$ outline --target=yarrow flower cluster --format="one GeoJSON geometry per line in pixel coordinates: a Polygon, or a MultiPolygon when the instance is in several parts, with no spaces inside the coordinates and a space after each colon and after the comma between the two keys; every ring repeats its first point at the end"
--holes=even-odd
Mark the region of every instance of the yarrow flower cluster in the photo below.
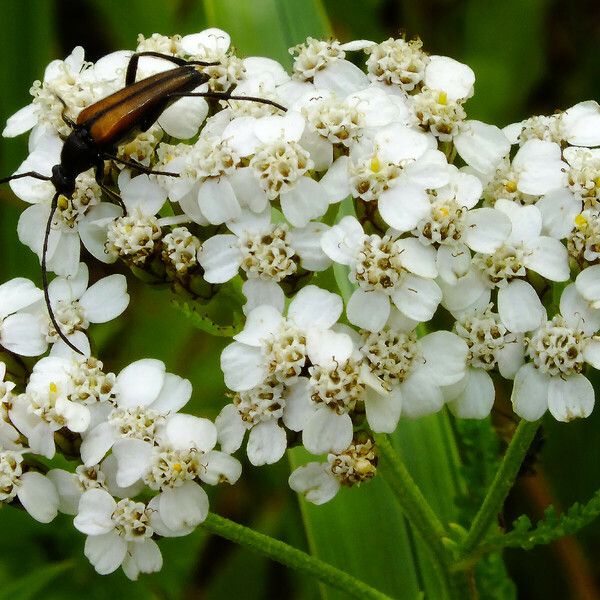
{"type": "MultiPolygon", "coordinates": [[[[536,116],[503,129],[468,118],[464,104],[474,93],[475,76],[471,68],[448,57],[428,55],[420,40],[390,39],[383,42],[308,39],[292,49],[292,74],[270,58],[237,58],[224,31],[211,29],[189,36],[139,38],[138,50],[198,62],[208,81],[191,96],[171,103],[151,127],[121,144],[99,172],[80,173],[71,197],[60,195],[52,216],[53,184],[25,176],[10,183],[15,194],[30,205],[19,218],[18,236],[56,275],[45,293],[23,277],[0,284],[0,344],[7,353],[39,358],[23,379],[12,375],[1,362],[0,477],[2,502],[17,500],[38,521],[48,523],[60,511],[74,516],[74,526],[87,536],[84,552],[100,574],[122,569],[129,578],[162,568],[158,538],[188,535],[207,518],[209,501],[204,486],[238,481],[242,464],[231,455],[243,447],[251,465],[273,464],[298,443],[315,456],[326,456],[294,470],[289,486],[317,505],[331,500],[340,488],[362,484],[377,474],[377,434],[395,432],[399,422],[449,409],[456,418],[485,419],[495,405],[495,380],[511,381],[514,413],[527,420],[538,420],[547,410],[560,422],[590,415],[596,398],[586,373],[600,365],[600,105],[589,100],[550,116],[536,116]],[[114,273],[89,284],[89,267],[81,261],[81,245],[96,260],[108,266],[118,261],[145,281],[170,284],[190,315],[233,339],[220,356],[227,397],[215,421],[182,412],[192,394],[191,382],[167,371],[163,362],[145,357],[112,374],[95,355],[85,332],[90,326],[117,318],[129,305],[126,276],[114,273]],[[35,454],[49,461],[66,452],[79,463],[72,471],[42,468],[35,454]],[[227,323],[213,321],[213,313],[235,305],[227,323]],[[72,352],[59,333],[82,353],[72,352]],[[47,245],[43,234],[51,215],[47,245]]],[[[31,91],[34,100],[8,120],[4,137],[30,132],[30,154],[16,172],[48,175],[61,158],[62,139],[81,110],[122,87],[131,52],[115,52],[92,65],[79,47],[66,59],[51,63],[31,91]]],[[[162,57],[144,56],[139,60],[138,80],[174,66],[162,57]]]]}

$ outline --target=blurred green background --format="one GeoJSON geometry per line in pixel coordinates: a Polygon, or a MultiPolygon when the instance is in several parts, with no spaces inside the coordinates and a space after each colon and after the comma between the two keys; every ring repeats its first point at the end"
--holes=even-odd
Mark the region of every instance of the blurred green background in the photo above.
{"type": "MultiPolygon", "coordinates": [[[[292,64],[286,50],[309,36],[335,35],[341,42],[362,37],[379,41],[404,32],[410,37],[420,35],[428,52],[446,54],[471,65],[477,75],[476,94],[467,107],[470,117],[504,125],[534,113],[549,113],[582,100],[600,98],[600,4],[596,1],[505,0],[496,2],[477,0],[210,0],[39,0],[35,1],[3,0],[0,6],[3,26],[0,38],[0,121],[30,101],[29,88],[50,60],[66,56],[75,45],[83,45],[90,61],[116,49],[135,47],[137,33],[187,34],[214,25],[228,30],[241,56],[260,54],[292,64]]],[[[99,598],[276,598],[313,599],[324,593],[314,582],[199,530],[187,538],[160,542],[166,564],[162,572],[132,584],[120,573],[99,578],[83,558],[83,536],[74,531],[69,518],[60,517],[50,526],[41,526],[17,509],[0,510],[0,599],[94,597],[99,598]]],[[[288,463],[246,470],[240,483],[233,488],[215,491],[211,497],[211,509],[305,549],[309,544],[314,551],[399,597],[412,598],[426,576],[427,566],[409,528],[396,515],[381,481],[343,494],[329,508],[299,510],[297,501],[287,488],[288,463]],[[382,548],[387,561],[362,556],[364,547],[382,548]]],[[[132,301],[124,319],[96,329],[93,337],[108,370],[116,372],[129,362],[147,355],[165,360],[168,369],[191,379],[195,389],[192,411],[214,417],[226,400],[217,360],[225,341],[192,330],[171,305],[169,291],[146,288],[131,280],[132,301]]],[[[536,517],[550,501],[562,506],[588,498],[600,485],[600,410],[586,421],[565,426],[547,421],[537,465],[520,480],[507,505],[506,523],[523,510],[536,517]]],[[[594,524],[575,538],[531,553],[511,551],[504,556],[521,598],[600,598],[600,524],[594,524]]],[[[402,446],[415,473],[439,513],[453,519],[452,496],[466,486],[448,466],[457,462],[451,424],[445,416],[434,423],[402,424],[402,446]],[[448,458],[431,462],[417,458],[418,449],[433,448],[431,435],[437,436],[439,454],[448,458]]],[[[16,223],[23,206],[4,185],[0,192],[0,280],[22,275],[40,281],[39,266],[30,251],[16,243],[16,223]]],[[[0,174],[10,174],[26,156],[26,135],[0,144],[0,174]]],[[[93,277],[101,276],[106,266],[95,264],[93,277]]],[[[489,597],[503,597],[499,586],[489,597]]]]}

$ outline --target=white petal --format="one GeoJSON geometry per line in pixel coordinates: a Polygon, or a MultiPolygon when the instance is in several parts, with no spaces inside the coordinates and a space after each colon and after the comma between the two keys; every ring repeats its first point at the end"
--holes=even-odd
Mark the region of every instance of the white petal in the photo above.
{"type": "Polygon", "coordinates": [[[461,380],[464,376],[468,351],[467,345],[462,338],[448,331],[436,331],[421,338],[420,343],[425,363],[422,368],[428,369],[432,381],[439,386],[451,385],[461,380]]]}
{"type": "Polygon", "coordinates": [[[338,224],[323,233],[321,240],[322,247],[326,255],[339,264],[348,265],[352,264],[355,260],[359,249],[365,236],[362,227],[355,217],[351,216],[347,216],[342,218],[338,224]]]}
{"type": "Polygon", "coordinates": [[[234,342],[225,348],[222,353],[220,363],[224,375],[225,383],[230,390],[238,391],[249,390],[265,380],[267,376],[267,370],[263,362],[262,353],[261,349],[234,342]]]}
{"type": "Polygon", "coordinates": [[[241,212],[241,208],[231,184],[227,178],[208,178],[201,185],[198,192],[198,203],[203,215],[211,224],[216,225],[224,223],[240,216],[241,212]]]}
{"type": "Polygon", "coordinates": [[[454,286],[459,280],[467,275],[471,268],[471,254],[467,246],[461,243],[454,245],[443,245],[439,247],[436,257],[436,266],[440,277],[442,281],[450,286],[454,286]]]}
{"type": "Polygon", "coordinates": [[[514,412],[521,417],[529,421],[534,421],[540,418],[545,413],[548,406],[548,392],[550,377],[536,369],[533,364],[529,363],[522,366],[517,373],[515,377],[511,399],[513,406],[514,412]]]}
{"type": "Polygon", "coordinates": [[[564,379],[560,377],[553,377],[550,382],[548,390],[548,406],[550,413],[559,421],[567,422],[578,418],[585,418],[589,416],[593,409],[595,400],[593,387],[589,380],[582,374],[577,374],[564,379]]]}
{"type": "Polygon", "coordinates": [[[204,278],[210,283],[223,283],[230,280],[237,275],[242,259],[242,253],[240,249],[239,240],[235,235],[225,234],[213,236],[202,243],[202,247],[198,253],[198,261],[205,271],[204,278]]]}
{"type": "Polygon", "coordinates": [[[495,391],[492,379],[486,371],[482,369],[468,368],[466,376],[466,383],[461,393],[453,400],[449,402],[449,407],[454,415],[459,418],[480,419],[486,418],[490,413],[494,403],[495,391]]]}
{"type": "Polygon", "coordinates": [[[583,355],[587,363],[588,363],[596,369],[600,370],[600,339],[590,339],[584,350],[583,355]]]}
{"type": "Polygon", "coordinates": [[[258,306],[265,305],[273,306],[280,314],[283,312],[285,303],[285,296],[280,286],[275,282],[271,280],[252,279],[245,281],[242,287],[242,291],[247,300],[243,308],[245,316],[247,315],[258,306]]]}
{"type": "Polygon", "coordinates": [[[203,452],[207,452],[213,449],[217,441],[217,430],[213,422],[208,419],[186,414],[176,414],[169,417],[164,428],[164,434],[171,447],[178,450],[185,450],[191,448],[195,448],[203,452]]]}
{"type": "Polygon", "coordinates": [[[302,329],[315,328],[329,328],[338,320],[342,313],[343,309],[343,303],[340,296],[317,287],[313,285],[308,285],[300,290],[290,304],[288,311],[288,318],[302,329]]]}
{"type": "Polygon", "coordinates": [[[150,180],[148,175],[144,174],[138,175],[129,179],[129,175],[127,171],[122,171],[119,177],[118,182],[121,193],[121,197],[128,213],[135,213],[136,209],[145,215],[155,215],[165,203],[167,194],[155,181],[150,180]]]}
{"type": "Polygon", "coordinates": [[[103,535],[94,535],[87,538],[85,543],[84,552],[85,555],[98,573],[104,575],[114,572],[121,564],[126,556],[127,548],[127,543],[124,539],[120,537],[116,531],[112,531],[103,535]]]}
{"type": "Polygon", "coordinates": [[[432,245],[424,245],[415,238],[409,238],[401,239],[396,242],[396,247],[399,251],[401,264],[404,268],[418,276],[431,279],[435,278],[438,274],[436,264],[436,252],[432,245]]]}
{"type": "Polygon", "coordinates": [[[326,191],[320,184],[309,177],[305,176],[299,179],[293,187],[280,195],[281,208],[287,220],[295,227],[305,227],[309,221],[320,217],[325,214],[329,205],[329,200],[326,191]]]}
{"type": "Polygon", "coordinates": [[[525,349],[523,335],[517,335],[514,340],[510,340],[506,342],[503,348],[496,350],[496,357],[498,364],[498,369],[502,377],[506,379],[513,379],[524,362],[524,358],[525,349]]]}
{"type": "Polygon", "coordinates": [[[349,359],[354,349],[352,339],[344,333],[339,333],[329,330],[312,329],[308,331],[306,342],[306,351],[312,363],[315,364],[332,367],[336,364],[343,364],[349,359]]]}
{"type": "Polygon", "coordinates": [[[32,471],[24,473],[21,477],[21,485],[18,489],[17,496],[22,505],[33,518],[42,523],[49,523],[56,517],[58,509],[59,499],[57,491],[52,481],[40,473],[32,471]]]}
{"type": "Polygon", "coordinates": [[[142,359],[132,363],[123,369],[117,376],[114,390],[117,395],[117,405],[122,408],[127,408],[139,406],[148,406],[157,398],[164,382],[166,368],[163,362],[155,359],[142,359]]]}
{"type": "Polygon", "coordinates": [[[0,285],[0,318],[3,318],[40,300],[43,296],[43,292],[34,285],[32,281],[24,278],[18,277],[4,283],[0,285]]]}
{"type": "Polygon", "coordinates": [[[8,118],[6,125],[2,133],[2,137],[15,137],[30,130],[37,122],[37,107],[35,104],[31,103],[22,108],[8,118]]]}
{"type": "Polygon", "coordinates": [[[532,286],[527,282],[520,280],[513,280],[506,286],[498,290],[498,312],[503,322],[510,331],[516,333],[523,333],[537,329],[546,318],[546,312],[537,294],[532,286]]]}
{"type": "Polygon", "coordinates": [[[439,387],[432,381],[429,370],[421,369],[416,369],[400,386],[400,391],[403,399],[402,410],[403,416],[410,418],[416,418],[438,412],[442,407],[444,403],[444,398],[439,387]]]}
{"type": "Polygon", "coordinates": [[[127,284],[125,276],[118,274],[113,274],[98,281],[89,288],[83,295],[80,300],[80,305],[84,309],[86,318],[93,323],[103,323],[112,320],[121,314],[129,304],[129,295],[127,292],[127,284]]]}
{"type": "Polygon", "coordinates": [[[247,447],[247,452],[250,462],[255,466],[260,466],[266,464],[275,464],[283,455],[287,447],[287,440],[285,430],[277,424],[277,420],[272,420],[259,423],[253,427],[250,431],[247,447]]]}
{"type": "Polygon", "coordinates": [[[573,228],[575,219],[581,211],[582,205],[581,199],[576,197],[573,193],[566,189],[558,189],[548,193],[537,202],[535,206],[539,209],[542,215],[543,225],[544,232],[551,237],[559,239],[566,238],[573,228]]]}
{"type": "Polygon", "coordinates": [[[257,213],[263,211],[268,205],[268,199],[265,192],[254,175],[254,170],[250,167],[244,167],[240,168],[236,168],[235,171],[227,176],[239,204],[244,208],[248,208],[252,211],[257,213]]]}
{"type": "Polygon", "coordinates": [[[209,108],[207,103],[203,98],[195,97],[183,97],[172,104],[163,110],[157,122],[167,134],[180,140],[185,140],[191,138],[196,135],[200,126],[207,116],[209,108]]]}
{"type": "Polygon", "coordinates": [[[297,432],[303,430],[309,419],[315,411],[315,406],[311,400],[311,392],[308,379],[301,377],[298,381],[288,386],[286,398],[286,403],[283,415],[283,421],[287,428],[297,432]]]}
{"type": "Polygon", "coordinates": [[[110,449],[115,441],[116,437],[111,426],[108,422],[102,422],[85,435],[80,448],[81,458],[85,466],[89,467],[98,464],[110,449]]]}
{"type": "Polygon", "coordinates": [[[338,60],[340,59],[328,63],[326,68],[315,72],[314,79],[315,87],[328,89],[334,91],[342,97],[362,89],[369,85],[369,81],[363,71],[355,65],[345,60],[338,60]]]}
{"type": "Polygon", "coordinates": [[[146,539],[142,542],[129,543],[127,553],[122,564],[123,571],[128,578],[134,581],[137,580],[139,573],[152,573],[160,571],[163,565],[163,561],[161,553],[157,543],[151,539],[146,539]]]}
{"type": "Polygon", "coordinates": [[[510,218],[511,224],[510,241],[515,243],[524,242],[535,239],[540,235],[542,227],[542,215],[538,208],[534,205],[521,206],[514,202],[503,199],[498,199],[495,204],[495,208],[510,218]]]}
{"type": "Polygon", "coordinates": [[[428,88],[446,92],[450,100],[458,100],[468,98],[472,95],[475,79],[475,75],[473,71],[470,67],[451,58],[444,56],[431,56],[425,70],[424,81],[428,88]]]}
{"type": "Polygon", "coordinates": [[[0,345],[9,351],[22,356],[37,356],[45,352],[48,346],[42,327],[39,316],[28,313],[17,313],[9,316],[4,319],[0,328],[0,345]]]}
{"type": "Polygon", "coordinates": [[[586,146],[590,147],[600,145],[600,107],[596,101],[591,100],[579,103],[565,111],[561,118],[563,128],[565,132],[567,141],[571,144],[579,146],[586,146]]]}
{"type": "Polygon", "coordinates": [[[422,156],[430,147],[430,139],[429,135],[417,129],[408,127],[401,123],[394,123],[378,131],[375,137],[375,144],[378,149],[377,157],[386,162],[398,164],[407,159],[416,159],[422,156]]]}
{"type": "Polygon", "coordinates": [[[116,458],[118,466],[116,478],[117,485],[121,487],[127,487],[132,485],[144,477],[151,465],[155,452],[153,447],[150,443],[137,439],[125,438],[116,441],[113,447],[113,454],[116,458]]]}
{"type": "Polygon", "coordinates": [[[76,529],[88,535],[95,536],[108,533],[114,529],[114,524],[112,523],[111,516],[116,507],[116,502],[108,492],[99,488],[94,488],[84,492],[79,503],[78,514],[74,520],[74,525],[76,529]]]}
{"type": "Polygon", "coordinates": [[[384,396],[369,388],[364,393],[364,401],[367,419],[369,425],[374,432],[383,433],[391,433],[395,431],[399,420],[402,408],[402,394],[398,388],[393,389],[390,393],[384,396]]]}
{"type": "Polygon", "coordinates": [[[239,412],[234,404],[227,404],[220,412],[215,420],[215,424],[218,434],[218,441],[223,451],[231,454],[240,448],[246,431],[246,427],[244,422],[241,417],[239,412]]]}
{"type": "Polygon", "coordinates": [[[331,264],[331,260],[324,252],[321,246],[321,240],[323,233],[330,228],[325,224],[318,222],[311,222],[305,228],[295,229],[290,232],[290,241],[293,248],[300,258],[302,267],[307,270],[312,271],[322,271],[328,268],[331,264]]]}
{"type": "Polygon", "coordinates": [[[324,189],[328,197],[330,203],[339,202],[351,194],[351,188],[348,170],[349,158],[346,156],[341,156],[334,161],[332,165],[323,176],[319,182],[324,189]]]}
{"type": "Polygon", "coordinates": [[[379,212],[386,223],[391,227],[401,232],[409,231],[415,228],[419,222],[430,214],[431,208],[428,196],[425,190],[421,187],[411,183],[400,183],[385,191],[379,196],[378,203],[379,212]]]}
{"type": "Polygon", "coordinates": [[[159,393],[155,400],[151,405],[151,409],[165,414],[170,413],[174,413],[181,409],[190,400],[192,393],[192,386],[190,381],[170,373],[166,373],[163,384],[159,393]]]}
{"type": "Polygon", "coordinates": [[[328,452],[339,453],[346,449],[351,443],[353,430],[351,418],[348,414],[339,415],[333,411],[326,407],[319,407],[313,414],[308,421],[303,431],[302,440],[304,445],[309,452],[316,455],[328,452]]]}
{"type": "Polygon", "coordinates": [[[288,141],[299,141],[305,128],[305,119],[300,113],[293,111],[289,111],[284,115],[274,115],[262,118],[255,121],[255,134],[262,143],[274,143],[281,139],[288,141]]]}
{"type": "Polygon", "coordinates": [[[283,321],[282,316],[276,308],[270,305],[260,305],[248,314],[244,328],[241,332],[235,335],[234,339],[240,343],[255,347],[259,347],[263,345],[265,341],[276,335],[283,321]]]}
{"type": "Polygon", "coordinates": [[[209,501],[206,492],[196,483],[192,481],[187,481],[177,488],[169,488],[160,493],[159,508],[161,518],[165,525],[170,529],[177,530],[198,525],[205,520],[209,509],[209,501]]]}
{"type": "Polygon", "coordinates": [[[473,120],[465,121],[459,133],[453,140],[458,153],[465,162],[480,173],[491,175],[501,161],[510,152],[510,142],[498,127],[473,120]]]}
{"type": "Polygon", "coordinates": [[[512,228],[510,219],[506,215],[499,211],[491,208],[481,208],[468,211],[465,217],[464,223],[465,227],[462,237],[463,241],[475,252],[488,253],[492,253],[497,249],[506,241],[510,234],[512,228]]]}
{"type": "Polygon", "coordinates": [[[78,484],[76,474],[60,469],[51,469],[46,475],[49,480],[53,483],[58,493],[59,500],[58,507],[59,511],[73,516],[77,514],[78,510],[79,501],[83,492],[78,484]]]}
{"type": "Polygon", "coordinates": [[[353,325],[372,332],[377,332],[381,330],[387,321],[390,313],[390,301],[386,294],[374,291],[365,291],[359,288],[354,291],[347,303],[346,312],[348,319],[353,325]]]}
{"type": "Polygon", "coordinates": [[[439,286],[434,281],[413,275],[408,274],[405,277],[400,288],[392,294],[391,298],[398,309],[406,316],[416,321],[423,322],[429,321],[433,317],[442,298],[442,292],[439,286]]]}
{"type": "Polygon", "coordinates": [[[200,475],[202,480],[210,485],[215,485],[226,482],[231,485],[237,482],[241,474],[242,468],[241,464],[237,459],[222,451],[212,450],[204,454],[203,461],[205,465],[206,471],[200,475]]]}
{"type": "Polygon", "coordinates": [[[513,160],[513,166],[520,171],[517,186],[522,193],[536,195],[543,195],[557,188],[566,187],[566,170],[567,164],[561,160],[561,150],[558,143],[536,139],[530,139],[523,144],[513,160]]]}
{"type": "Polygon", "coordinates": [[[568,253],[566,247],[557,239],[545,236],[541,236],[527,246],[529,251],[525,256],[524,261],[525,266],[546,278],[550,280],[559,282],[569,280],[570,272],[568,261],[568,253]]]}
{"type": "Polygon", "coordinates": [[[595,265],[587,268],[580,272],[577,277],[575,283],[580,294],[587,300],[591,302],[600,302],[600,265],[595,265]]]}
{"type": "Polygon", "coordinates": [[[567,322],[569,326],[582,329],[587,335],[591,335],[600,329],[600,310],[591,308],[589,302],[584,299],[579,292],[575,284],[570,284],[563,290],[560,300],[560,312],[567,322]]]}
{"type": "Polygon", "coordinates": [[[327,463],[322,463],[312,462],[304,466],[300,467],[293,471],[289,478],[288,482],[292,490],[303,495],[308,501],[316,505],[321,505],[332,499],[336,495],[340,485],[337,480],[329,471],[327,463]]]}

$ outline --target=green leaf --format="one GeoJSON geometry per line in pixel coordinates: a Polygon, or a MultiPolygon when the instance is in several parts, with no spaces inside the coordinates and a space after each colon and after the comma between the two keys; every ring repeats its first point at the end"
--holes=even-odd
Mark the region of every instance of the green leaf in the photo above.
{"type": "Polygon", "coordinates": [[[60,563],[56,563],[34,569],[23,577],[3,585],[0,591],[0,600],[27,600],[39,598],[42,591],[61,574],[74,566],[72,561],[67,561],[60,563]]]}
{"type": "MultiPolygon", "coordinates": [[[[404,519],[397,509],[396,502],[382,478],[376,478],[364,484],[360,488],[342,489],[332,501],[320,506],[313,505],[300,498],[300,504],[311,553],[331,564],[340,568],[387,594],[400,600],[407,599],[414,600],[419,591],[417,576],[418,569],[412,555],[412,539],[404,519]]],[[[289,452],[292,469],[310,461],[312,457],[300,447],[289,452]]],[[[322,586],[322,597],[331,600],[342,600],[345,596],[322,586]]]]}
{"type": "Polygon", "coordinates": [[[307,36],[326,37],[331,34],[331,28],[322,4],[320,0],[256,0],[252,2],[239,2],[239,0],[205,0],[204,4],[209,25],[222,28],[231,35],[232,43],[241,56],[263,55],[278,60],[286,66],[292,65],[288,49],[305,40],[307,36]]]}

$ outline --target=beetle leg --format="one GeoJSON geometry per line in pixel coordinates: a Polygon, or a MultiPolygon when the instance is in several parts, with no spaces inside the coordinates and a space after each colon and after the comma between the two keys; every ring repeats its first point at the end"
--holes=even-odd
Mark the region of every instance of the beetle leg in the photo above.
{"type": "Polygon", "coordinates": [[[33,171],[29,171],[27,172],[21,173],[4,178],[0,179],[0,184],[5,183],[10,181],[27,177],[30,177],[45,181],[49,181],[53,178],[51,176],[47,176],[33,171]]]}
{"type": "Polygon", "coordinates": [[[131,57],[128,64],[126,73],[125,84],[127,86],[135,82],[139,60],[140,57],[145,56],[149,56],[157,58],[161,58],[178,66],[192,65],[209,66],[213,66],[219,64],[218,62],[190,61],[174,56],[152,51],[136,52],[131,57]]]}
{"type": "Polygon", "coordinates": [[[116,162],[137,170],[143,173],[149,174],[169,176],[176,177],[181,176],[177,173],[161,171],[156,171],[152,169],[134,161],[130,161],[116,156],[108,153],[103,153],[103,158],[116,162]]]}
{"type": "Polygon", "coordinates": [[[95,172],[95,179],[102,191],[114,201],[123,209],[124,213],[126,213],[126,208],[120,196],[115,192],[108,187],[104,182],[104,162],[102,159],[97,166],[95,172]]]}

